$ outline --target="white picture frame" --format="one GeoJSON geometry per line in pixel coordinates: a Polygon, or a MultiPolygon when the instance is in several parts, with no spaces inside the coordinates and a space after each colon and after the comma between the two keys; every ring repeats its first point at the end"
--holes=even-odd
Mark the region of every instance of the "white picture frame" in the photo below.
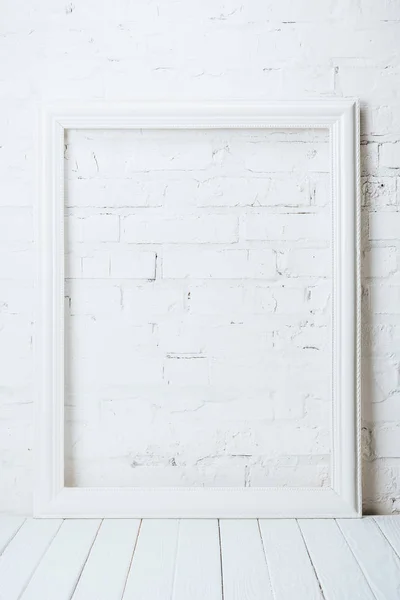
{"type": "Polygon", "coordinates": [[[38,378],[35,494],[34,513],[36,517],[129,517],[152,518],[356,517],[361,515],[360,426],[360,298],[359,260],[360,244],[359,170],[359,105],[355,99],[329,99],[296,102],[177,104],[136,104],[60,106],[43,109],[40,132],[40,188],[37,214],[40,263],[38,288],[40,296],[37,335],[37,368],[38,378]],[[69,488],[64,486],[64,135],[66,129],[177,129],[250,128],[328,128],[330,137],[332,222],[333,230],[333,385],[331,488],[69,488]]]}

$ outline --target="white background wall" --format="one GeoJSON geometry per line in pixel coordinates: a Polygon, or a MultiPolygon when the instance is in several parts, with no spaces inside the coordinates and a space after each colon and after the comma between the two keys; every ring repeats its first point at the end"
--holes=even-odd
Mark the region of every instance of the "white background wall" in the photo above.
{"type": "Polygon", "coordinates": [[[398,179],[400,162],[399,61],[400,8],[396,2],[366,0],[251,2],[139,2],[117,1],[108,4],[90,0],[72,3],[45,0],[28,3],[8,0],[2,3],[0,25],[0,181],[0,241],[1,245],[0,278],[1,329],[0,334],[0,395],[0,509],[24,512],[31,511],[33,423],[33,363],[32,359],[33,317],[32,290],[34,274],[32,211],[37,134],[36,119],[38,105],[43,101],[77,99],[129,100],[142,99],[264,99],[345,96],[359,96],[362,103],[364,293],[363,298],[364,343],[364,498],[366,509],[389,512],[400,508],[399,474],[400,458],[399,416],[400,306],[399,234],[400,230],[398,179]]]}
{"type": "Polygon", "coordinates": [[[328,130],[289,131],[228,130],[188,131],[69,131],[65,150],[67,269],[66,309],[67,355],[67,425],[66,464],[67,482],[72,485],[223,486],[322,486],[330,483],[331,350],[331,240],[332,230],[328,130]]]}

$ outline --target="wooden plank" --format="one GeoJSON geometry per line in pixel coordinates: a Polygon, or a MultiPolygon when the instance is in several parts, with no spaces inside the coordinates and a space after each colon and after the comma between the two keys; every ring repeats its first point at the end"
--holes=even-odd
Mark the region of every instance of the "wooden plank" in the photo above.
{"type": "Polygon", "coordinates": [[[123,600],[170,600],[172,594],[179,525],[179,520],[157,519],[142,521],[137,543],[127,581],[123,600]]]}
{"type": "Polygon", "coordinates": [[[320,586],[306,548],[299,526],[295,520],[272,519],[270,520],[260,520],[260,528],[273,591],[275,600],[286,600],[291,597],[297,600],[322,600],[322,595],[320,586]]]}
{"type": "Polygon", "coordinates": [[[298,520],[310,556],[323,590],[324,595],[326,600],[342,600],[346,599],[357,600],[376,600],[362,571],[335,521],[330,519],[298,520]]]}
{"type": "Polygon", "coordinates": [[[218,520],[199,520],[185,519],[180,522],[172,600],[222,600],[222,588],[220,554],[218,520]]]}
{"type": "Polygon", "coordinates": [[[6,548],[0,558],[0,598],[6,600],[17,600],[27,584],[39,562],[51,543],[61,525],[62,520],[41,520],[27,519],[6,548]]]}
{"type": "Polygon", "coordinates": [[[110,519],[103,521],[89,557],[73,596],[73,600],[121,600],[133,554],[140,525],[140,519],[110,519]]]}
{"type": "Polygon", "coordinates": [[[370,586],[378,600],[384,600],[400,598],[400,560],[372,518],[354,519],[347,520],[343,519],[338,520],[338,524],[357,560],[361,567],[370,586]]]}
{"type": "Polygon", "coordinates": [[[375,517],[374,519],[377,524],[386,538],[400,558],[400,516],[383,516],[381,517],[375,517]]]}
{"type": "Polygon", "coordinates": [[[24,517],[0,515],[0,556],[8,544],[14,536],[25,521],[24,517]]]}
{"type": "Polygon", "coordinates": [[[220,520],[220,526],[221,546],[224,600],[273,600],[271,585],[259,528],[257,520],[237,519],[239,520],[220,520]]]}
{"type": "Polygon", "coordinates": [[[40,563],[21,597],[21,600],[52,600],[70,600],[90,551],[100,525],[100,520],[91,520],[77,519],[64,521],[52,543],[40,563]]]}

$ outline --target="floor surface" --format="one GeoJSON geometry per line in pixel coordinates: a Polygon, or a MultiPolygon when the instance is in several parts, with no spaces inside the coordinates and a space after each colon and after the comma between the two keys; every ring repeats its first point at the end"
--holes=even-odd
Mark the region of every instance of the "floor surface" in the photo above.
{"type": "Polygon", "coordinates": [[[370,517],[358,520],[122,520],[39,520],[0,516],[0,600],[200,600],[400,600],[400,517],[370,517]]]}

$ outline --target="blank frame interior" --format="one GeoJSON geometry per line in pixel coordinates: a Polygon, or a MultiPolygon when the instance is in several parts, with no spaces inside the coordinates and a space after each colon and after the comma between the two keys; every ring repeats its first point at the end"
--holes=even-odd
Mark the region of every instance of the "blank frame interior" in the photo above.
{"type": "Polygon", "coordinates": [[[65,461],[67,486],[236,487],[321,487],[330,485],[332,386],[332,221],[330,195],[329,133],[328,129],[268,130],[234,129],[176,130],[71,130],[66,133],[65,171],[66,321],[65,338],[66,432],[65,461]]]}
{"type": "Polygon", "coordinates": [[[358,407],[358,106],[353,100],[254,105],[104,106],[58,108],[46,111],[43,122],[41,213],[43,317],[40,360],[42,391],[38,404],[40,445],[36,513],[40,516],[355,516],[360,510],[358,407]]]}

